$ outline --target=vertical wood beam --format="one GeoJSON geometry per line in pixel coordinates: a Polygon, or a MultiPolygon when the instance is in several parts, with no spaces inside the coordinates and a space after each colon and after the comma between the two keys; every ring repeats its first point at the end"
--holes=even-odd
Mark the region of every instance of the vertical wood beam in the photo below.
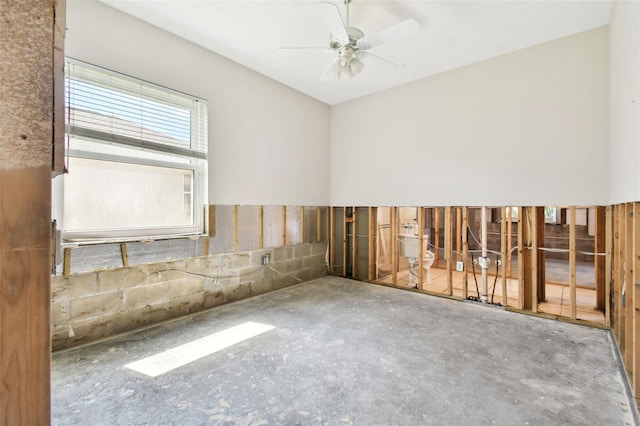
{"type": "Polygon", "coordinates": [[[468,214],[468,207],[462,207],[462,250],[463,272],[463,279],[462,283],[463,289],[463,298],[466,300],[468,296],[468,266],[467,266],[469,257],[468,254],[468,214]]]}
{"type": "Polygon", "coordinates": [[[287,219],[286,206],[282,206],[281,210],[282,214],[282,229],[281,240],[281,244],[283,247],[287,245],[286,241],[287,235],[287,219]]]}
{"type": "Polygon", "coordinates": [[[262,249],[264,248],[264,206],[260,204],[259,209],[259,248],[262,249]]]}
{"type": "Polygon", "coordinates": [[[209,255],[209,251],[210,239],[207,235],[203,239],[203,256],[207,256],[209,255]]]}
{"type": "Polygon", "coordinates": [[[605,210],[605,232],[606,240],[605,249],[606,253],[605,260],[605,287],[604,291],[605,295],[604,305],[605,323],[607,326],[611,326],[611,296],[612,262],[613,240],[613,206],[607,206],[605,210]]]}
{"type": "Polygon", "coordinates": [[[613,277],[613,306],[611,312],[611,321],[613,326],[614,334],[619,346],[620,344],[620,322],[621,304],[622,266],[622,229],[624,221],[624,208],[622,204],[614,205],[613,222],[613,248],[614,252],[613,259],[614,263],[612,275],[613,277]]]}
{"type": "Polygon", "coordinates": [[[65,248],[63,252],[64,253],[63,262],[63,276],[69,276],[70,274],[71,262],[71,248],[65,248]]]}
{"type": "Polygon", "coordinates": [[[424,211],[423,207],[418,207],[417,210],[418,219],[419,245],[420,248],[419,251],[420,254],[418,260],[418,287],[420,290],[424,290],[423,285],[423,267],[425,252],[426,251],[424,243],[424,211]]]}
{"type": "Polygon", "coordinates": [[[461,262],[462,258],[461,251],[462,238],[461,234],[462,222],[462,215],[461,210],[462,210],[459,206],[456,210],[456,260],[461,262]]]}
{"type": "Polygon", "coordinates": [[[328,212],[329,228],[328,226],[329,234],[329,252],[330,270],[332,274],[335,274],[334,268],[335,264],[335,245],[336,241],[335,228],[335,216],[334,207],[328,206],[328,212]]]}
{"type": "Polygon", "coordinates": [[[357,210],[355,206],[352,209],[352,221],[351,225],[352,231],[352,272],[351,276],[354,278],[358,278],[358,252],[357,229],[357,210]]]}
{"type": "Polygon", "coordinates": [[[305,234],[304,232],[305,228],[305,211],[304,206],[300,206],[300,243],[306,243],[305,234]]]}
{"type": "Polygon", "coordinates": [[[234,253],[238,251],[239,237],[238,211],[238,205],[234,205],[233,208],[233,251],[234,253]]]}
{"type": "Polygon", "coordinates": [[[507,281],[506,273],[507,271],[507,261],[506,263],[507,255],[507,221],[509,209],[508,207],[503,207],[505,208],[501,208],[501,235],[500,239],[501,243],[500,247],[501,255],[501,274],[502,296],[502,306],[508,306],[507,281]]]}
{"type": "Polygon", "coordinates": [[[569,291],[570,299],[570,315],[571,319],[576,319],[577,315],[576,303],[576,210],[575,206],[571,206],[569,210],[570,220],[569,250],[570,283],[569,291]]]}
{"type": "Polygon", "coordinates": [[[512,270],[512,226],[511,211],[512,211],[511,207],[506,207],[507,232],[507,272],[509,277],[513,277],[512,270]]]}
{"type": "Polygon", "coordinates": [[[625,332],[625,345],[624,362],[631,379],[630,382],[633,383],[635,379],[632,375],[633,357],[633,342],[634,338],[633,331],[633,321],[634,301],[633,303],[634,285],[633,279],[634,275],[634,255],[633,251],[634,241],[634,232],[633,228],[634,222],[633,211],[634,203],[627,203],[626,206],[625,223],[626,221],[625,230],[625,303],[624,307],[625,315],[625,320],[624,324],[625,332]]]}
{"type": "Polygon", "coordinates": [[[391,246],[392,268],[392,284],[397,285],[398,259],[398,207],[391,207],[391,246]]]}
{"type": "Polygon", "coordinates": [[[369,207],[368,210],[369,219],[368,234],[368,280],[371,281],[375,280],[376,276],[375,271],[376,273],[377,257],[376,258],[377,250],[377,207],[369,207]]]}
{"type": "Polygon", "coordinates": [[[525,242],[524,237],[524,221],[523,219],[525,208],[520,205],[518,212],[517,230],[518,234],[518,250],[517,248],[518,256],[518,309],[524,309],[525,303],[525,284],[524,251],[525,253],[524,246],[525,242]]]}
{"type": "Polygon", "coordinates": [[[0,241],[0,425],[50,425],[50,368],[51,346],[50,342],[51,268],[51,194],[52,154],[54,137],[60,137],[65,125],[54,130],[56,93],[55,81],[64,81],[60,62],[53,62],[63,48],[64,20],[65,12],[64,1],[2,1],[0,7],[0,118],[0,241]]]}
{"type": "Polygon", "coordinates": [[[440,257],[439,253],[440,244],[439,246],[440,236],[440,207],[436,207],[434,210],[434,225],[435,237],[434,241],[435,255],[434,266],[437,267],[439,262],[440,257]]]}
{"type": "Polygon", "coordinates": [[[322,211],[321,207],[316,207],[316,242],[318,242],[323,240],[321,235],[322,231],[322,225],[321,227],[322,221],[322,211]]]}
{"type": "MultiPolygon", "coordinates": [[[[541,250],[536,250],[537,278],[537,299],[538,303],[546,300],[546,252],[541,250]]],[[[546,226],[544,207],[536,207],[537,225],[535,232],[536,232],[537,247],[545,247],[545,242],[546,238],[545,234],[546,226]]]]}
{"type": "Polygon", "coordinates": [[[121,243],[120,246],[121,255],[123,266],[123,267],[127,267],[129,266],[129,262],[126,243],[121,243]]]}
{"type": "Polygon", "coordinates": [[[453,236],[452,227],[452,207],[448,205],[445,209],[445,256],[446,264],[447,286],[447,295],[452,295],[453,286],[452,273],[452,240],[453,236]]]}
{"type": "Polygon", "coordinates": [[[216,206],[214,205],[209,205],[208,208],[208,236],[214,238],[216,235],[216,206]]]}
{"type": "Polygon", "coordinates": [[[531,246],[530,254],[531,274],[531,308],[532,312],[538,312],[538,292],[539,288],[538,279],[538,214],[536,207],[529,207],[529,211],[528,215],[530,222],[531,230],[530,228],[531,246]]]}
{"type": "MultiPolygon", "coordinates": [[[[605,300],[606,296],[605,291],[605,285],[606,275],[605,271],[606,265],[606,257],[604,256],[595,255],[594,258],[595,280],[596,300],[596,309],[603,312],[605,311],[605,300]]],[[[606,250],[606,216],[605,207],[597,206],[595,209],[595,230],[594,253],[604,253],[606,250]]]]}
{"type": "Polygon", "coordinates": [[[347,243],[348,235],[346,207],[342,207],[342,220],[341,222],[343,226],[343,243],[342,252],[343,256],[342,263],[342,276],[347,276],[347,258],[348,260],[347,243]]]}
{"type": "Polygon", "coordinates": [[[631,381],[634,397],[637,400],[640,396],[640,339],[638,336],[640,332],[640,290],[639,286],[640,278],[640,203],[634,201],[633,206],[633,281],[630,294],[632,301],[632,323],[630,348],[632,346],[632,368],[631,381]]]}

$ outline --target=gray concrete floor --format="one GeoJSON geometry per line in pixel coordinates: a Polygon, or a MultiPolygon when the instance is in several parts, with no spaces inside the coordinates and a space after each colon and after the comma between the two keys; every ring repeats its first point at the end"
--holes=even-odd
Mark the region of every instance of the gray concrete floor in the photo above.
{"type": "Polygon", "coordinates": [[[52,425],[197,425],[220,424],[257,425],[284,424],[288,425],[345,424],[380,425],[553,425],[557,424],[612,425],[634,424],[635,418],[609,332],[416,293],[332,277],[327,277],[217,308],[184,318],[82,347],[54,353],[52,366],[52,425]],[[248,321],[271,325],[274,329],[154,378],[126,369],[124,365],[248,321]]]}

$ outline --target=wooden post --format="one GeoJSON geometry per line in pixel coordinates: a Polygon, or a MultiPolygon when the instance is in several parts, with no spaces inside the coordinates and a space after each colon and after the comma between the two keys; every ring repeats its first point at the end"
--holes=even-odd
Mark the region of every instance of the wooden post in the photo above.
{"type": "Polygon", "coordinates": [[[233,208],[233,251],[234,253],[238,251],[239,237],[238,211],[238,205],[234,205],[233,208]]]}
{"type": "MultiPolygon", "coordinates": [[[[0,41],[0,82],[0,171],[0,425],[50,425],[50,370],[51,348],[50,340],[51,272],[51,197],[52,151],[54,147],[65,141],[58,139],[63,134],[64,124],[54,132],[54,127],[60,117],[54,115],[56,83],[64,80],[60,58],[64,47],[65,1],[3,1],[1,6],[0,41]]],[[[67,275],[70,256],[65,251],[67,275]]]]}
{"type": "Polygon", "coordinates": [[[376,256],[377,250],[377,207],[368,207],[369,220],[368,235],[369,235],[368,246],[368,280],[372,281],[376,279],[376,270],[377,260],[376,256]]]}
{"type": "Polygon", "coordinates": [[[531,249],[530,252],[531,276],[531,311],[535,313],[538,312],[538,237],[538,212],[536,207],[529,207],[529,214],[531,230],[530,228],[531,249]]]}
{"type": "Polygon", "coordinates": [[[512,270],[512,224],[511,211],[512,211],[511,207],[506,207],[507,233],[507,272],[509,277],[513,277],[512,270]]]}
{"type": "Polygon", "coordinates": [[[605,323],[607,326],[611,326],[611,290],[612,268],[613,233],[613,206],[607,206],[605,210],[605,228],[606,244],[605,251],[606,249],[605,264],[605,307],[604,311],[605,315],[605,323]]]}
{"type": "Polygon", "coordinates": [[[343,243],[342,252],[343,256],[342,263],[343,266],[342,271],[342,275],[343,277],[347,275],[347,258],[348,260],[347,243],[348,235],[346,207],[343,207],[342,210],[343,239],[343,243]]]}
{"type": "Polygon", "coordinates": [[[209,205],[208,208],[208,236],[214,238],[216,235],[216,206],[214,205],[209,205]]]}
{"type": "Polygon", "coordinates": [[[638,399],[640,396],[640,339],[638,335],[640,332],[640,294],[640,271],[640,203],[634,201],[633,208],[633,281],[630,293],[632,309],[632,326],[630,347],[632,347],[632,369],[631,379],[634,398],[638,399]]]}
{"type": "Polygon", "coordinates": [[[264,206],[260,204],[259,209],[259,248],[262,249],[264,248],[264,206]]]}
{"type": "Polygon", "coordinates": [[[518,309],[524,309],[525,303],[525,290],[524,253],[525,252],[524,247],[525,242],[524,237],[524,224],[523,217],[525,214],[525,208],[520,205],[518,212],[518,220],[517,224],[518,234],[518,287],[518,309]]]}
{"type": "Polygon", "coordinates": [[[425,253],[426,249],[424,243],[424,214],[423,207],[418,207],[417,210],[418,220],[419,244],[420,250],[419,248],[418,269],[418,287],[420,290],[424,290],[423,285],[423,265],[425,253]]]}
{"type": "Polygon", "coordinates": [[[606,275],[605,271],[606,265],[606,256],[599,256],[598,254],[606,251],[606,226],[605,207],[598,206],[596,207],[595,222],[595,232],[594,253],[597,253],[594,257],[595,280],[596,298],[596,309],[605,312],[605,285],[606,275]]]}
{"type": "Polygon", "coordinates": [[[207,256],[209,255],[209,251],[210,239],[207,235],[203,239],[203,256],[207,256]]]}
{"type": "Polygon", "coordinates": [[[317,207],[316,210],[316,242],[323,241],[322,236],[322,225],[321,227],[322,221],[322,211],[321,207],[317,207]]]}
{"type": "Polygon", "coordinates": [[[306,243],[304,231],[305,229],[305,211],[304,206],[300,206],[300,243],[306,243]]]}
{"type": "Polygon", "coordinates": [[[358,277],[358,252],[357,229],[357,212],[356,207],[352,207],[352,219],[351,223],[352,235],[352,272],[351,276],[354,278],[358,277]]]}
{"type": "Polygon", "coordinates": [[[123,266],[124,267],[128,267],[129,265],[128,255],[127,251],[127,247],[126,243],[121,243],[120,245],[121,255],[123,266]]]}
{"type": "Polygon", "coordinates": [[[452,279],[452,240],[453,236],[452,227],[452,207],[448,205],[445,209],[445,253],[446,266],[447,282],[447,295],[452,295],[453,286],[452,279]]]}
{"type": "Polygon", "coordinates": [[[282,228],[281,243],[283,247],[287,245],[286,239],[287,237],[287,221],[286,206],[282,206],[282,228]]]}
{"type": "Polygon", "coordinates": [[[462,216],[461,212],[462,208],[458,207],[455,214],[456,218],[456,261],[462,261],[461,250],[462,238],[461,234],[462,222],[462,216]]]}
{"type": "MultiPolygon", "coordinates": [[[[634,340],[633,329],[633,316],[634,306],[633,297],[635,285],[633,280],[634,274],[634,259],[633,254],[634,236],[633,227],[634,223],[633,212],[633,203],[627,203],[625,215],[625,301],[624,310],[625,319],[624,323],[625,333],[624,339],[625,343],[624,363],[630,375],[632,374],[634,340]]],[[[632,384],[634,380],[632,376],[631,380],[632,384]]]]}
{"type": "Polygon", "coordinates": [[[397,285],[398,259],[398,238],[397,234],[398,228],[398,207],[391,207],[391,245],[392,267],[392,284],[397,285]]]}
{"type": "Polygon", "coordinates": [[[439,246],[440,236],[440,207],[436,207],[434,210],[434,224],[435,236],[434,243],[435,255],[434,266],[438,268],[439,259],[440,257],[439,252],[440,244],[439,246]]]}
{"type": "Polygon", "coordinates": [[[65,248],[63,254],[64,252],[63,265],[63,276],[69,276],[71,272],[70,273],[71,263],[71,248],[65,248]]]}
{"type": "Polygon", "coordinates": [[[328,206],[329,234],[329,252],[330,270],[333,275],[335,273],[334,269],[335,263],[335,242],[336,238],[335,233],[335,218],[334,207],[328,206]]]}
{"type": "Polygon", "coordinates": [[[502,295],[502,306],[508,306],[507,285],[507,276],[506,278],[507,264],[506,260],[507,258],[507,220],[511,221],[510,220],[507,215],[509,211],[508,207],[501,209],[501,239],[500,237],[501,244],[501,273],[502,295]]]}
{"type": "Polygon", "coordinates": [[[463,272],[463,279],[462,283],[463,289],[463,293],[462,295],[465,300],[468,298],[468,258],[469,260],[468,251],[468,241],[467,237],[468,233],[468,207],[462,207],[462,250],[463,272]]]}
{"type": "Polygon", "coordinates": [[[621,308],[622,256],[622,229],[624,222],[624,208],[622,204],[613,206],[613,223],[613,247],[614,255],[613,257],[614,263],[612,275],[613,287],[613,308],[611,312],[612,316],[611,321],[613,326],[614,334],[619,346],[620,344],[620,318],[621,308]]]}
{"type": "Polygon", "coordinates": [[[569,290],[570,300],[570,316],[574,321],[577,317],[576,306],[576,210],[575,206],[570,206],[570,218],[569,253],[570,279],[570,286],[569,290]]]}

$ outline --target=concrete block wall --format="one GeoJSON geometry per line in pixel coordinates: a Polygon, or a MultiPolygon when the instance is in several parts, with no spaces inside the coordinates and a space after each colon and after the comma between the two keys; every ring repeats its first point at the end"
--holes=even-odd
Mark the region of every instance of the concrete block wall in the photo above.
{"type": "Polygon", "coordinates": [[[277,248],[227,254],[221,254],[116,268],[110,268],[52,278],[51,329],[53,350],[61,349],[216,306],[321,277],[327,274],[326,256],[327,242],[316,242],[277,248]],[[271,256],[271,265],[262,266],[262,257],[265,253],[271,256]]]}

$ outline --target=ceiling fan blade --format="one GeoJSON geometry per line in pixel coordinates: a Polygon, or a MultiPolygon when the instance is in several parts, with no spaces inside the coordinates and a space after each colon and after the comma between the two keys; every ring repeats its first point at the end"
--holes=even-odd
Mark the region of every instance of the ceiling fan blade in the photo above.
{"type": "Polygon", "coordinates": [[[398,67],[404,67],[404,64],[398,64],[378,55],[376,55],[368,51],[363,50],[359,53],[363,56],[370,56],[387,63],[387,64],[398,67]]]}
{"type": "Polygon", "coordinates": [[[328,2],[321,2],[319,5],[332,36],[338,41],[343,44],[349,43],[349,38],[343,21],[338,8],[335,4],[328,2]]]}
{"type": "Polygon", "coordinates": [[[376,33],[368,35],[357,41],[357,45],[360,49],[365,50],[369,49],[388,43],[404,39],[416,35],[419,30],[419,24],[413,19],[408,19],[376,33]]]}
{"type": "Polygon", "coordinates": [[[324,51],[324,53],[330,53],[335,51],[329,47],[323,47],[311,46],[307,47],[303,46],[284,46],[282,47],[277,47],[278,50],[303,50],[316,51],[321,50],[319,51],[324,51]]]}
{"type": "Polygon", "coordinates": [[[334,79],[334,66],[336,58],[329,63],[329,64],[325,69],[322,74],[320,78],[320,81],[324,82],[329,81],[334,79]]]}

